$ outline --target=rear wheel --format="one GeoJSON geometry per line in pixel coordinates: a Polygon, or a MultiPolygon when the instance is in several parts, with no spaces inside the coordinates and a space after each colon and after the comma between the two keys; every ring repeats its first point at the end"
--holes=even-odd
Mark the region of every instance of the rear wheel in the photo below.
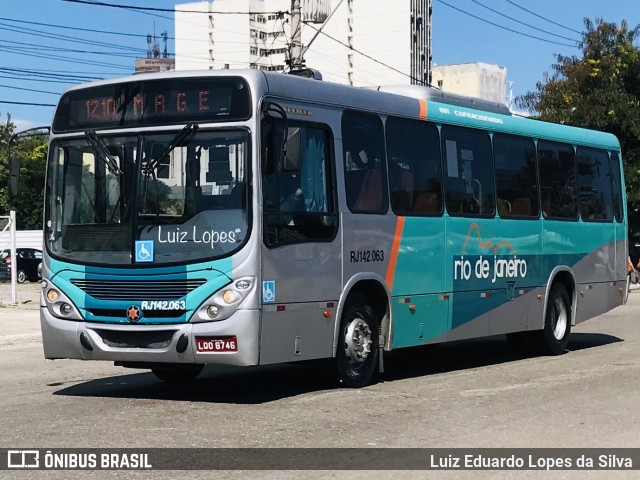
{"type": "Polygon", "coordinates": [[[337,371],[344,386],[351,388],[359,388],[374,382],[378,371],[379,341],[378,337],[379,321],[374,309],[369,303],[364,295],[355,293],[347,299],[341,320],[336,358],[337,371]]]}
{"type": "Polygon", "coordinates": [[[154,375],[160,380],[171,383],[185,383],[194,380],[202,371],[205,365],[187,365],[189,366],[165,368],[156,368],[151,370],[154,375]]]}
{"type": "Polygon", "coordinates": [[[545,354],[558,355],[565,353],[568,344],[571,328],[571,302],[566,288],[561,283],[557,283],[552,286],[549,296],[546,309],[544,329],[539,333],[541,341],[540,345],[545,354]]]}

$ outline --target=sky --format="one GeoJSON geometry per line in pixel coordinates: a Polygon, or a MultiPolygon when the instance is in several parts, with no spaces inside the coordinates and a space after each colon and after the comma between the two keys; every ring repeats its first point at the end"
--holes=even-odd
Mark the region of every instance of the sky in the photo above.
{"type": "MultiPolygon", "coordinates": [[[[54,107],[62,92],[71,85],[93,79],[118,77],[132,73],[136,57],[146,57],[146,35],[155,33],[163,48],[159,35],[166,30],[169,36],[168,49],[170,55],[174,50],[174,21],[172,12],[140,11],[81,3],[65,0],[0,0],[0,121],[6,121],[8,113],[19,129],[50,125],[54,107]],[[38,105],[23,105],[19,103],[42,104],[38,105]]],[[[576,47],[584,27],[584,17],[618,23],[625,19],[631,28],[640,23],[639,0],[433,0],[433,17],[432,44],[434,65],[480,62],[505,66],[514,97],[535,90],[537,81],[543,81],[545,72],[549,72],[557,54],[580,57],[582,52],[576,47]]],[[[176,3],[191,3],[166,0],[102,0],[107,3],[129,6],[173,9],[176,3]]]]}

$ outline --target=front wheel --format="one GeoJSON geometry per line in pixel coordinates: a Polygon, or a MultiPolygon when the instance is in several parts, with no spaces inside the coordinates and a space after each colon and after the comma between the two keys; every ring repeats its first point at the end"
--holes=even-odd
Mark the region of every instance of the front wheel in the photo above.
{"type": "Polygon", "coordinates": [[[171,383],[185,383],[194,380],[202,371],[205,365],[190,365],[178,367],[160,368],[156,368],[151,370],[154,375],[160,380],[171,383]]]}
{"type": "Polygon", "coordinates": [[[374,382],[378,371],[379,341],[378,335],[379,321],[374,309],[363,294],[353,294],[347,300],[341,319],[336,358],[336,365],[339,376],[344,386],[351,388],[360,388],[374,382]]]}
{"type": "Polygon", "coordinates": [[[26,280],[26,273],[22,270],[18,270],[17,273],[17,282],[20,283],[24,283],[26,280]]]}
{"type": "Polygon", "coordinates": [[[568,344],[571,328],[571,302],[566,288],[561,283],[555,283],[551,289],[548,300],[545,317],[545,325],[541,333],[541,346],[544,352],[551,355],[559,355],[565,352],[568,344]]]}

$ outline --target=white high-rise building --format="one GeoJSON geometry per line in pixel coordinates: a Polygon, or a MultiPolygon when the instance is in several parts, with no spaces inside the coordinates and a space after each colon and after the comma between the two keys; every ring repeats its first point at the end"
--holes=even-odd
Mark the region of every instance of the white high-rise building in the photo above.
{"type": "MultiPolygon", "coordinates": [[[[338,6],[332,17],[304,54],[306,66],[320,71],[325,80],[362,86],[386,84],[428,83],[431,61],[431,0],[343,0],[340,5],[338,0],[301,0],[303,22],[302,35],[303,49],[310,43],[321,24],[308,21],[321,22],[338,6]]],[[[277,71],[286,71],[291,39],[291,0],[211,0],[175,6],[176,69],[258,68],[277,71]]]]}

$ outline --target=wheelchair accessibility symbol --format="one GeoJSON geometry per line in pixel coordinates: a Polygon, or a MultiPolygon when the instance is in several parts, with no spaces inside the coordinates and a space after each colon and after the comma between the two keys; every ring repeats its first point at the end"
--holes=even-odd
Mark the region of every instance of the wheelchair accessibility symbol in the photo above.
{"type": "Polygon", "coordinates": [[[263,303],[268,303],[275,302],[275,281],[263,281],[262,293],[263,297],[263,303]]]}
{"type": "Polygon", "coordinates": [[[152,240],[140,240],[135,242],[135,262],[139,263],[146,262],[153,262],[154,254],[154,244],[152,240]]]}

